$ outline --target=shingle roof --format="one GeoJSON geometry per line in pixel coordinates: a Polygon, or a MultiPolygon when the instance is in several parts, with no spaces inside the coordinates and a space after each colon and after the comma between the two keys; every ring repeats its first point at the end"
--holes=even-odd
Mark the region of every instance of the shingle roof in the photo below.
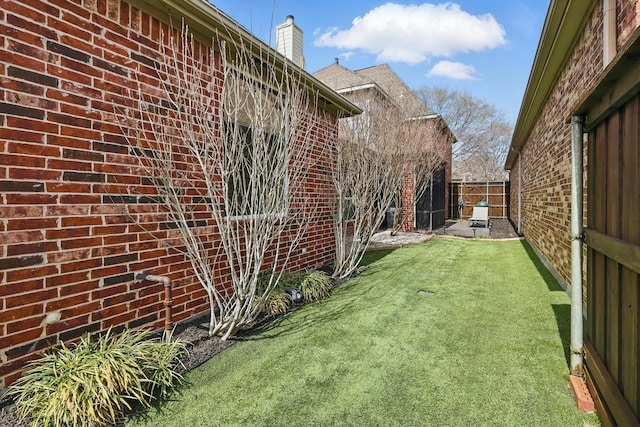
{"type": "Polygon", "coordinates": [[[344,89],[373,84],[377,86],[387,94],[396,103],[402,107],[409,117],[429,115],[430,111],[426,108],[414,93],[391,68],[388,64],[384,64],[353,71],[341,65],[337,62],[312,74],[328,86],[337,91],[340,91],[344,89]]]}
{"type": "Polygon", "coordinates": [[[355,73],[376,83],[386,92],[411,116],[421,116],[430,114],[430,112],[418,98],[415,94],[391,68],[387,63],[379,65],[356,70],[355,73]]]}
{"type": "Polygon", "coordinates": [[[337,91],[344,89],[367,84],[372,82],[370,79],[360,76],[351,70],[345,67],[340,65],[337,62],[316,72],[313,75],[328,86],[337,91]]]}

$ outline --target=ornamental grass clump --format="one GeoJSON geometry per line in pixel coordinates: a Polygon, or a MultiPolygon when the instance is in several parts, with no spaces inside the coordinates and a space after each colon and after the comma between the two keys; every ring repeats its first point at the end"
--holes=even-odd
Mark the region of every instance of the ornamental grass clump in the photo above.
{"type": "Polygon", "coordinates": [[[258,290],[263,296],[256,299],[256,304],[260,304],[260,312],[273,316],[283,315],[287,313],[293,304],[291,297],[287,290],[288,283],[285,277],[288,277],[288,273],[284,273],[280,276],[280,280],[273,286],[271,291],[266,296],[264,291],[270,286],[271,274],[270,272],[264,272],[260,277],[258,283],[258,290]]]}
{"type": "MultiPolygon", "coordinates": [[[[301,301],[310,302],[328,297],[331,293],[334,287],[331,277],[321,271],[314,270],[303,272],[285,272],[281,274],[277,283],[267,297],[263,299],[258,299],[256,303],[261,304],[261,311],[270,315],[274,316],[286,314],[294,304],[300,303],[301,301]],[[298,296],[297,300],[292,297],[297,294],[298,296]]],[[[259,281],[258,289],[266,288],[266,281],[270,279],[268,275],[263,275],[259,281]]]]}
{"type": "Polygon", "coordinates": [[[326,298],[330,295],[334,287],[331,277],[321,271],[315,270],[306,273],[303,277],[300,283],[300,291],[305,301],[309,302],[326,298]]]}
{"type": "Polygon", "coordinates": [[[9,394],[15,398],[18,418],[30,421],[33,426],[106,426],[114,424],[137,403],[149,408],[153,399],[166,397],[173,388],[182,382],[182,376],[175,370],[179,355],[186,349],[185,344],[168,336],[163,339],[150,339],[150,332],[139,330],[127,330],[117,336],[110,330],[98,337],[85,336],[75,346],[67,347],[64,343],[35,362],[9,389],[9,394]]]}
{"type": "Polygon", "coordinates": [[[264,304],[263,310],[267,313],[273,316],[282,315],[286,314],[289,310],[292,304],[292,300],[289,294],[283,291],[279,290],[274,290],[267,298],[264,304]]]}

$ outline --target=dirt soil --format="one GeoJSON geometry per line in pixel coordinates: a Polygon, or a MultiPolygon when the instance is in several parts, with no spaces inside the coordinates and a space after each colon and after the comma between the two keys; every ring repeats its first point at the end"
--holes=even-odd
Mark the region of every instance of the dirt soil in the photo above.
{"type": "Polygon", "coordinates": [[[516,231],[512,223],[508,219],[504,218],[496,218],[491,220],[491,224],[490,233],[492,239],[501,239],[516,238],[520,237],[516,231]]]}

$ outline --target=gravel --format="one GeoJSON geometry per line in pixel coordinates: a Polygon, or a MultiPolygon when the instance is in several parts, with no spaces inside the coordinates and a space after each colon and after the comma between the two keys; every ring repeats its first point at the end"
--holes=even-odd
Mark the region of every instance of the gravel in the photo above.
{"type": "Polygon", "coordinates": [[[504,218],[496,218],[491,220],[491,225],[490,234],[492,239],[501,239],[518,238],[520,237],[517,233],[512,224],[508,219],[504,218]]]}

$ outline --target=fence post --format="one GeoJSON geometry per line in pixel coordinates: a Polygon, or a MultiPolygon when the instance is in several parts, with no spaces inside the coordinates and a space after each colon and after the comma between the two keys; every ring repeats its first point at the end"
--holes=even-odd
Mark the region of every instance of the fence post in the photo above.
{"type": "Polygon", "coordinates": [[[506,216],[506,181],[503,180],[503,184],[502,203],[502,217],[505,218],[506,216]]]}
{"type": "MultiPolygon", "coordinates": [[[[491,204],[489,202],[490,198],[489,197],[489,182],[487,179],[486,184],[486,197],[485,199],[489,206],[489,210],[488,210],[489,212],[491,208],[491,204]]],[[[490,217],[490,214],[489,215],[490,217]]]]}

